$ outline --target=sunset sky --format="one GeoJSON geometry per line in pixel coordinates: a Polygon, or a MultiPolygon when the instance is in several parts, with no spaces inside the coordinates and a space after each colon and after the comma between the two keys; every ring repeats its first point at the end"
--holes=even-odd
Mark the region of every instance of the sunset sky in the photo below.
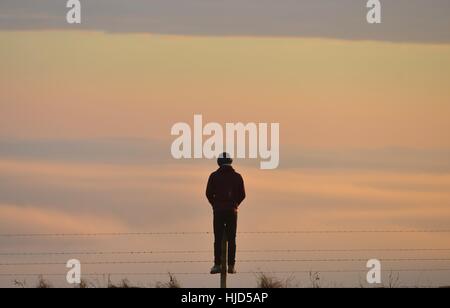
{"type": "MultiPolygon", "coordinates": [[[[260,14],[253,11],[256,1],[228,1],[214,5],[192,0],[177,10],[167,4],[174,1],[129,1],[126,8],[122,1],[93,1],[86,5],[87,20],[80,27],[64,25],[65,9],[58,1],[1,1],[0,15],[0,233],[180,232],[187,231],[212,231],[211,211],[204,194],[207,177],[216,168],[215,161],[174,160],[170,153],[172,125],[178,122],[192,123],[194,114],[202,114],[206,122],[280,122],[280,167],[276,170],[260,170],[256,161],[236,160],[235,165],[246,181],[248,197],[240,210],[239,231],[316,230],[398,230],[449,229],[450,215],[450,33],[448,1],[409,1],[404,11],[393,3],[385,5],[386,19],[377,31],[365,24],[365,7],[354,1],[320,1],[262,1],[260,14]],[[316,13],[307,20],[294,18],[295,11],[316,13]],[[221,10],[230,18],[213,19],[221,10]]],[[[303,258],[305,254],[288,255],[239,253],[239,250],[268,249],[450,248],[448,234],[267,235],[242,235],[238,237],[238,259],[303,258]]],[[[153,238],[111,238],[15,239],[0,237],[0,252],[184,250],[190,247],[184,238],[169,236],[153,238]]],[[[303,263],[274,264],[240,263],[241,271],[286,271],[320,269],[365,269],[364,262],[339,264],[303,263]]],[[[107,267],[86,265],[87,272],[199,272],[207,270],[211,264],[189,264],[107,267]]],[[[449,283],[447,273],[401,273],[402,282],[407,285],[449,283]]],[[[0,267],[0,273],[65,273],[65,267],[0,267]]],[[[385,268],[449,268],[449,262],[387,263],[385,268]]],[[[411,257],[409,254],[375,253],[308,255],[313,258],[330,257],[411,257]]],[[[185,286],[217,286],[216,277],[179,277],[185,286]]],[[[325,278],[331,283],[358,285],[358,274],[331,274],[325,278]]],[[[211,235],[189,236],[194,249],[212,250],[211,235]]],[[[185,256],[139,256],[144,260],[155,258],[212,260],[210,253],[185,256]]],[[[254,276],[230,280],[233,286],[253,286],[254,276]]],[[[449,252],[416,253],[413,257],[447,257],[449,252]]],[[[0,278],[0,285],[11,285],[11,279],[0,278]]],[[[1,256],[3,263],[18,258],[1,256]]],[[[146,281],[166,278],[154,276],[146,281]]]]}

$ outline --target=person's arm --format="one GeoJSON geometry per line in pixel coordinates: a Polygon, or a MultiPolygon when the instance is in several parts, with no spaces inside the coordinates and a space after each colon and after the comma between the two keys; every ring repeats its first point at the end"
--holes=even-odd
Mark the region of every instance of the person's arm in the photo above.
{"type": "Polygon", "coordinates": [[[210,204],[213,205],[215,197],[215,192],[213,180],[213,175],[210,175],[209,179],[208,180],[206,191],[206,196],[210,204]]]}
{"type": "Polygon", "coordinates": [[[237,192],[238,190],[237,199],[236,201],[238,206],[241,204],[246,197],[245,187],[243,179],[241,175],[239,175],[238,178],[238,187],[237,192]]]}

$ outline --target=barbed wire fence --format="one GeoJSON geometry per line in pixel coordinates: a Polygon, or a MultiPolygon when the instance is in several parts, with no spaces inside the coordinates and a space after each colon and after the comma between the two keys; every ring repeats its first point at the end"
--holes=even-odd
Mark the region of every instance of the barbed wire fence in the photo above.
{"type": "MultiPolygon", "coordinates": [[[[248,249],[238,250],[243,254],[261,254],[266,253],[287,255],[305,253],[311,254],[364,253],[401,253],[407,256],[382,258],[378,260],[391,264],[410,264],[414,262],[428,263],[423,267],[406,267],[392,266],[388,268],[383,268],[383,272],[437,273],[450,272],[450,246],[442,248],[413,247],[409,248],[382,248],[322,249],[302,249],[298,248],[282,249],[248,249]],[[419,253],[443,253],[446,255],[439,257],[412,257],[408,254],[419,253]],[[440,263],[434,266],[434,262],[440,263]]],[[[104,250],[82,251],[6,251],[0,250],[0,278],[29,277],[65,277],[66,273],[44,272],[28,271],[37,266],[65,266],[66,262],[46,262],[36,261],[16,262],[4,262],[1,257],[31,257],[64,256],[76,257],[83,256],[93,256],[97,257],[108,256],[125,256],[129,257],[140,256],[192,255],[212,254],[212,250],[142,250],[110,251],[104,250]]],[[[277,263],[292,264],[289,270],[264,271],[265,274],[285,274],[290,275],[314,273],[366,273],[365,263],[368,258],[342,258],[329,257],[325,258],[246,258],[238,260],[239,263],[264,264],[272,264],[277,263]],[[352,264],[356,262],[363,262],[365,267],[351,268],[342,267],[334,268],[323,268],[299,269],[297,264],[313,263],[330,264],[352,264]]],[[[125,238],[134,237],[154,237],[171,236],[178,237],[208,235],[212,235],[212,232],[204,231],[182,232],[121,232],[99,233],[10,233],[0,234],[0,239],[38,239],[51,240],[55,238],[75,238],[79,239],[90,238],[121,237],[125,238]]],[[[405,230],[302,230],[280,231],[249,231],[239,232],[240,235],[266,235],[285,236],[321,234],[329,235],[340,234],[434,234],[450,234],[450,229],[405,230]]],[[[210,263],[212,260],[190,258],[181,260],[163,259],[161,260],[98,260],[83,262],[82,265],[137,265],[154,264],[159,265],[210,263]]],[[[127,271],[116,272],[96,271],[83,273],[83,277],[113,276],[126,278],[128,276],[164,276],[169,272],[127,271]]],[[[209,275],[208,271],[175,271],[170,274],[181,276],[198,276],[209,275]]],[[[240,275],[254,275],[262,272],[259,270],[245,270],[238,273],[240,275]]]]}

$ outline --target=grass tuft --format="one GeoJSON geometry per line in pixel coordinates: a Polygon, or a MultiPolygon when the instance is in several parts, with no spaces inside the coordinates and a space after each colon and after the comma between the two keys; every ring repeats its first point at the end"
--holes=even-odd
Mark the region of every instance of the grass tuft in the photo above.
{"type": "Polygon", "coordinates": [[[161,288],[176,289],[181,288],[181,286],[179,282],[177,281],[176,277],[169,273],[169,281],[164,283],[160,282],[157,282],[156,284],[156,288],[161,288]]]}

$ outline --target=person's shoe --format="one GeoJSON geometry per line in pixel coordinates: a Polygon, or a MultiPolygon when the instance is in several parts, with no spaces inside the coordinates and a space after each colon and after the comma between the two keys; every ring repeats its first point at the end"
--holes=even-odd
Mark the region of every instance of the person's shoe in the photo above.
{"type": "Polygon", "coordinates": [[[237,272],[235,266],[236,265],[229,265],[228,268],[228,273],[231,274],[236,274],[237,272]]]}
{"type": "Polygon", "coordinates": [[[221,265],[214,265],[211,269],[210,273],[213,274],[220,274],[222,270],[221,265]]]}

